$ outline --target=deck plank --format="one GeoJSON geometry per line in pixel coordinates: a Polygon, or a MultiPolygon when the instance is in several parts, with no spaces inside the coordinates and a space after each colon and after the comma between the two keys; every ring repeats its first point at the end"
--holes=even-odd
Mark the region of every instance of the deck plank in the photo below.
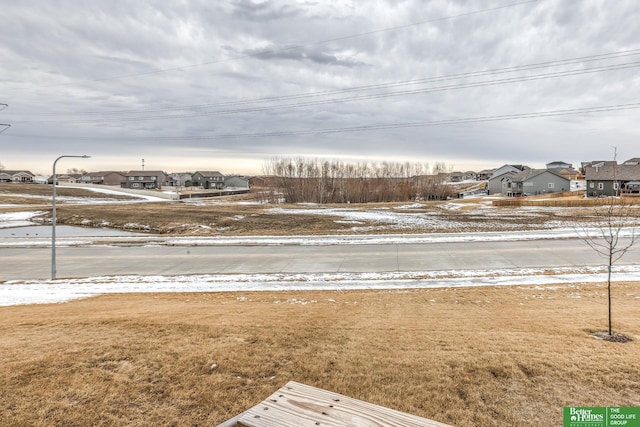
{"type": "Polygon", "coordinates": [[[237,421],[237,427],[398,427],[453,427],[445,424],[394,410],[307,385],[291,381],[259,404],[242,414],[237,421]]]}

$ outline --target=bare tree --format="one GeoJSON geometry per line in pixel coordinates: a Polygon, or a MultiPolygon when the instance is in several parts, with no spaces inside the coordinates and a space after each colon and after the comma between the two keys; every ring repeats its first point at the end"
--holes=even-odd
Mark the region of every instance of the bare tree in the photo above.
{"type": "Polygon", "coordinates": [[[70,174],[86,174],[87,172],[87,171],[83,169],[73,168],[69,168],[68,170],[67,168],[67,173],[70,174]]]}
{"type": "MultiPolygon", "coordinates": [[[[263,170],[274,177],[274,182],[284,201],[288,203],[310,202],[317,203],[351,203],[388,202],[412,200],[420,193],[418,175],[429,168],[419,164],[386,162],[376,163],[346,163],[338,161],[324,161],[300,158],[293,159],[274,159],[265,164],[263,170]]],[[[438,162],[438,193],[430,198],[443,199],[447,197],[448,188],[444,183],[446,165],[438,162]]]]}
{"type": "Polygon", "coordinates": [[[620,260],[636,242],[636,238],[635,227],[631,220],[634,216],[629,204],[626,204],[622,198],[614,197],[610,197],[607,204],[596,208],[594,212],[598,224],[597,233],[589,233],[584,227],[579,234],[581,239],[592,249],[607,260],[607,288],[608,310],[608,335],[612,337],[611,277],[612,273],[612,268],[616,262],[620,260]]]}

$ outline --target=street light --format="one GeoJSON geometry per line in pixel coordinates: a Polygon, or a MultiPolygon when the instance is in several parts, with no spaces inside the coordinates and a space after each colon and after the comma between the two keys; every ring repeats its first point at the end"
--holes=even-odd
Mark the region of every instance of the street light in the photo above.
{"type": "Polygon", "coordinates": [[[52,175],[53,182],[52,205],[52,243],[51,266],[51,278],[52,280],[56,279],[56,245],[55,241],[56,237],[56,183],[57,179],[56,174],[56,165],[59,160],[63,158],[89,158],[92,156],[84,155],[81,156],[77,155],[62,155],[55,160],[53,164],[53,177],[52,175]]]}

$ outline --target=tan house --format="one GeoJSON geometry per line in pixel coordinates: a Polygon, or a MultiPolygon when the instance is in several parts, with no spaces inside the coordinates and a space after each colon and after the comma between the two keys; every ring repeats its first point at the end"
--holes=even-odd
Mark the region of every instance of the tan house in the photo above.
{"type": "Polygon", "coordinates": [[[116,185],[120,186],[125,180],[125,172],[111,171],[99,171],[97,172],[90,172],[82,175],[80,182],[88,184],[109,185],[116,185]]]}

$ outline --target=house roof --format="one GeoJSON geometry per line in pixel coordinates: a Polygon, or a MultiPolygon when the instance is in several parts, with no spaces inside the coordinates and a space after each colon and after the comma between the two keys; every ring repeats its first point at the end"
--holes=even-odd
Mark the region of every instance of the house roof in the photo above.
{"type": "Polygon", "coordinates": [[[205,176],[224,176],[218,171],[197,171],[193,174],[199,174],[205,176]]]}
{"type": "Polygon", "coordinates": [[[513,170],[509,170],[497,175],[492,175],[489,179],[489,181],[497,180],[498,179],[502,180],[503,179],[508,175],[512,176],[517,174],[517,172],[513,170]]]}
{"type": "Polygon", "coordinates": [[[628,160],[623,163],[625,165],[636,165],[640,164],[640,157],[636,157],[628,160]]]}
{"type": "Polygon", "coordinates": [[[566,165],[570,165],[571,167],[571,164],[566,162],[560,161],[552,161],[554,162],[547,163],[546,166],[548,167],[552,166],[554,168],[558,167],[559,168],[565,167],[563,166],[566,165]]]}
{"type": "Polygon", "coordinates": [[[554,175],[565,180],[569,181],[570,180],[563,176],[559,173],[553,170],[545,169],[529,169],[516,174],[510,178],[512,182],[524,182],[541,175],[547,173],[554,175]]]}
{"type": "Polygon", "coordinates": [[[496,169],[495,169],[490,179],[493,179],[501,176],[504,174],[503,170],[505,170],[515,172],[527,170],[529,169],[529,167],[524,165],[516,165],[506,164],[496,169]]]}
{"type": "Polygon", "coordinates": [[[590,167],[596,165],[617,165],[617,161],[605,160],[595,160],[597,161],[582,162],[582,166],[586,168],[586,167],[590,167]]]}
{"type": "Polygon", "coordinates": [[[90,172],[85,175],[102,175],[100,176],[111,174],[116,174],[124,176],[126,174],[125,172],[117,171],[99,171],[95,172],[90,172]]]}
{"type": "Polygon", "coordinates": [[[590,166],[585,169],[585,179],[593,181],[600,180],[600,181],[617,180],[625,181],[634,180],[640,180],[640,165],[634,165],[622,164],[618,165],[613,162],[606,164],[601,164],[597,163],[598,166],[590,166]]]}
{"type": "Polygon", "coordinates": [[[580,172],[572,168],[553,168],[553,171],[563,175],[578,175],[579,173],[580,172]]]}
{"type": "Polygon", "coordinates": [[[162,171],[144,170],[140,170],[136,171],[130,171],[123,175],[128,176],[132,175],[141,176],[153,176],[164,175],[166,174],[162,171]]]}
{"type": "Polygon", "coordinates": [[[0,173],[4,173],[10,175],[15,175],[20,173],[27,174],[32,176],[36,176],[34,174],[27,170],[8,170],[4,169],[6,170],[0,170],[0,173]]]}

